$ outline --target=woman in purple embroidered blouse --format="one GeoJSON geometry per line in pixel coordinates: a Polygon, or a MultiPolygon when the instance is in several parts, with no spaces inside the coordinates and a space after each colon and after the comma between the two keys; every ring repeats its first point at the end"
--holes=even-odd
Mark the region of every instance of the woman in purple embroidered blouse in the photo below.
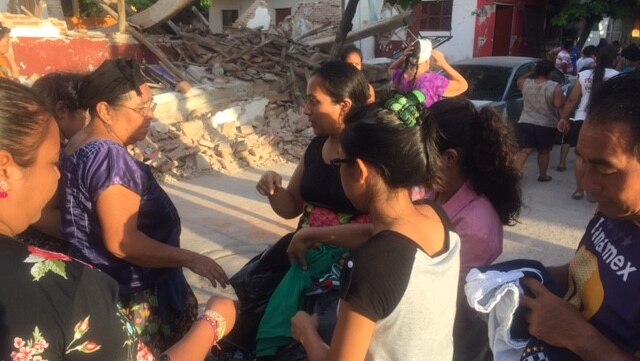
{"type": "Polygon", "coordinates": [[[70,255],[95,266],[115,279],[119,285],[119,298],[124,310],[147,345],[157,352],[166,349],[174,343],[187,331],[197,315],[197,301],[182,273],[183,266],[211,281],[212,285],[226,286],[228,280],[222,268],[209,257],[180,248],[180,219],[172,202],[153,177],[148,166],[130,156],[125,147],[145,138],[154,115],[151,92],[134,60],[107,60],[86,78],[81,88],[81,102],[89,108],[91,122],[68,142],[62,160],[62,189],[61,193],[62,233],[70,245],[70,255]]]}
{"type": "Polygon", "coordinates": [[[433,50],[431,42],[426,39],[420,39],[415,41],[412,45],[406,48],[402,56],[390,66],[388,70],[389,76],[392,80],[392,88],[405,93],[415,90],[419,90],[426,96],[425,105],[427,107],[444,97],[453,97],[461,94],[467,90],[468,85],[465,79],[454,69],[449,65],[440,51],[433,50]],[[438,66],[444,70],[448,77],[446,77],[430,70],[432,61],[438,66]]]}

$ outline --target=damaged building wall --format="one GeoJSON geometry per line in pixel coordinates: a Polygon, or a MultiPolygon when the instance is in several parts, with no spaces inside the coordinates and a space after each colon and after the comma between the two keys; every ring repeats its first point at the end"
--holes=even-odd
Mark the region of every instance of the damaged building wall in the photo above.
{"type": "MultiPolygon", "coordinates": [[[[340,8],[341,4],[341,0],[318,0],[314,1],[276,0],[265,0],[271,20],[271,25],[274,25],[288,14],[291,14],[292,18],[308,20],[312,24],[339,23],[341,18],[341,13],[340,8]]],[[[254,0],[216,0],[211,8],[209,12],[209,18],[210,28],[213,33],[220,33],[224,30],[223,21],[224,13],[228,11],[227,16],[232,15],[235,10],[239,19],[257,2],[254,0]]]]}
{"type": "Polygon", "coordinates": [[[538,57],[542,55],[544,46],[543,42],[544,36],[545,6],[545,0],[505,0],[497,3],[493,0],[479,0],[475,11],[476,19],[473,56],[497,56],[501,55],[522,56],[531,56],[538,57]]]}
{"type": "MultiPolygon", "coordinates": [[[[476,5],[475,1],[465,0],[454,0],[452,5],[451,20],[451,31],[422,31],[421,26],[424,17],[423,12],[423,5],[416,5],[413,9],[415,16],[415,21],[409,28],[410,33],[424,37],[443,37],[450,36],[453,38],[437,48],[444,53],[449,61],[454,61],[473,57],[474,43],[474,37],[469,35],[475,33],[476,11],[476,5]]],[[[413,37],[405,32],[398,30],[392,34],[386,34],[379,36],[376,46],[376,56],[388,57],[401,50],[403,46],[402,41],[397,36],[412,42],[413,37]]],[[[382,6],[383,0],[376,0],[377,6],[381,18],[390,17],[398,13],[382,6]]],[[[361,4],[360,6],[368,7],[361,4]]]]}

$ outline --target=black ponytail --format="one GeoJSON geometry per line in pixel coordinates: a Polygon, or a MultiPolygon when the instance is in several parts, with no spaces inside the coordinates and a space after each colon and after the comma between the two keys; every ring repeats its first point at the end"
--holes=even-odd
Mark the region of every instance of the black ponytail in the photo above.
{"type": "Polygon", "coordinates": [[[506,225],[512,225],[516,223],[522,205],[521,192],[521,174],[515,166],[514,158],[517,151],[517,147],[512,128],[507,125],[495,111],[485,107],[478,113],[469,101],[459,98],[452,98],[435,102],[429,109],[428,123],[436,123],[439,131],[438,138],[438,145],[440,154],[448,149],[455,149],[460,156],[460,163],[462,170],[471,182],[475,191],[486,196],[498,214],[502,223],[506,225]]]}

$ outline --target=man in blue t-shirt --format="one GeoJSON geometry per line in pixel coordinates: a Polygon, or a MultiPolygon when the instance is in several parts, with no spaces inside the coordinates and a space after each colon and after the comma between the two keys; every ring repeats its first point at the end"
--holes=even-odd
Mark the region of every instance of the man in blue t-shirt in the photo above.
{"type": "Polygon", "coordinates": [[[640,254],[640,103],[636,100],[640,91],[640,74],[635,72],[615,77],[605,82],[592,95],[587,117],[578,139],[577,152],[584,162],[586,169],[584,187],[598,203],[598,213],[590,222],[574,257],[568,265],[552,269],[557,280],[567,288],[565,299],[557,298],[536,280],[528,279],[524,282],[535,297],[523,297],[521,305],[530,309],[527,319],[530,333],[548,344],[568,349],[584,360],[637,360],[640,356],[640,254]]]}

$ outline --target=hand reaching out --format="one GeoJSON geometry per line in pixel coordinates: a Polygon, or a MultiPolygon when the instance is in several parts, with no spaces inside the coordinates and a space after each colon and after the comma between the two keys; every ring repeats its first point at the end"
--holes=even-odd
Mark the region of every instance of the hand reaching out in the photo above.
{"type": "Polygon", "coordinates": [[[264,196],[271,196],[277,193],[282,187],[282,177],[278,173],[271,171],[266,171],[262,176],[258,182],[256,186],[258,193],[264,196]]]}
{"type": "Polygon", "coordinates": [[[525,295],[521,297],[520,305],[530,310],[526,317],[529,324],[528,329],[531,335],[549,344],[560,347],[569,348],[569,343],[576,337],[582,337],[581,326],[589,325],[576,308],[552,293],[543,285],[537,280],[530,278],[526,278],[523,282],[526,287],[535,295],[534,299],[525,295]]]}
{"type": "Polygon", "coordinates": [[[298,263],[302,269],[306,271],[307,267],[305,256],[308,250],[310,249],[318,248],[323,240],[320,239],[315,235],[313,227],[303,228],[295,233],[287,249],[287,254],[291,263],[298,263]]]}
{"type": "Polygon", "coordinates": [[[217,287],[218,284],[224,288],[229,284],[229,280],[223,269],[212,259],[205,255],[194,253],[195,257],[185,266],[195,273],[206,278],[211,282],[212,286],[217,287]]]}

